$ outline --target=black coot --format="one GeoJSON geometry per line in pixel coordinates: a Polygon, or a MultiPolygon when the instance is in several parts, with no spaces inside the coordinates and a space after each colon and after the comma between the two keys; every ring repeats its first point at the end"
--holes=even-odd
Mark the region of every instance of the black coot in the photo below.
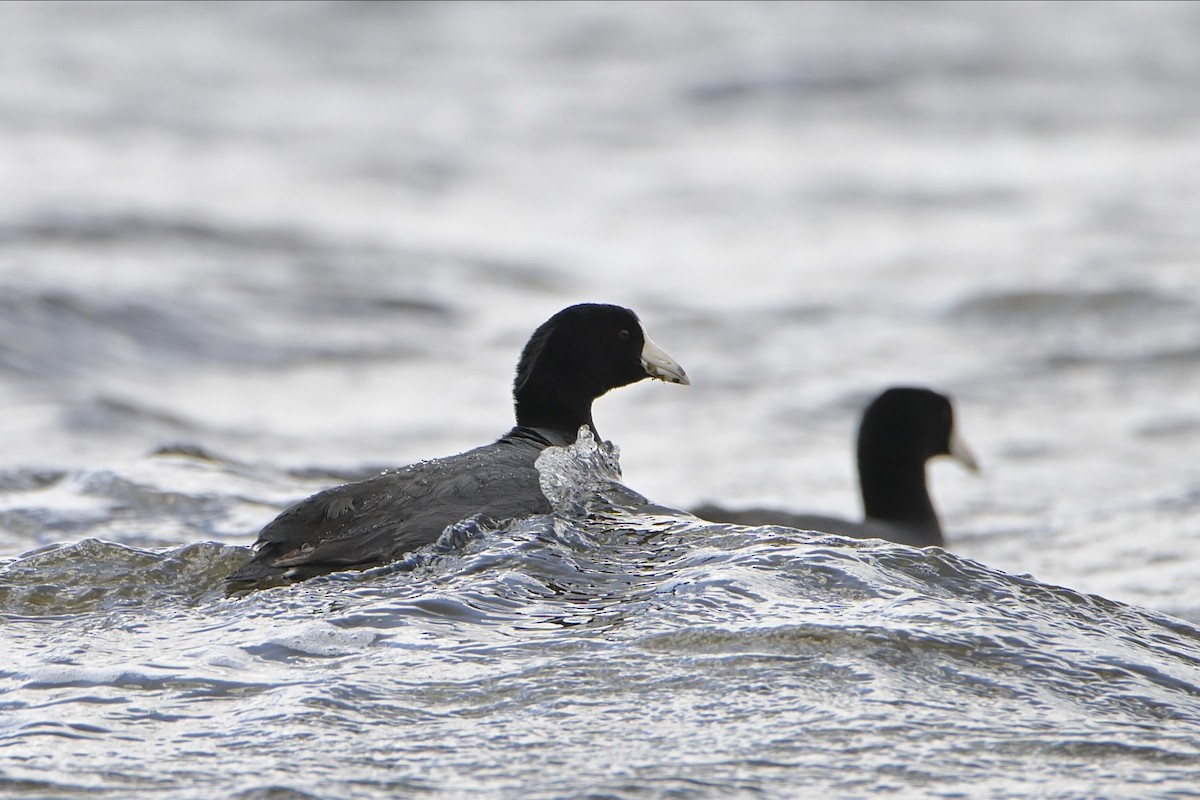
{"type": "Polygon", "coordinates": [[[593,400],[613,389],[651,377],[678,384],[690,383],[683,369],[646,336],[637,316],[630,310],[614,305],[580,304],[560,311],[536,330],[522,351],[514,385],[516,426],[496,442],[459,454],[418,463],[362,481],[325,490],[286,509],[260,532],[252,559],[229,577],[231,586],[262,585],[303,579],[335,570],[365,568],[394,561],[405,553],[435,541],[447,526],[477,514],[503,519],[551,512],[551,507],[541,491],[534,461],[547,446],[573,444],[580,427],[587,424],[595,434],[591,408],[593,400]]]}
{"type": "Polygon", "coordinates": [[[878,538],[915,546],[944,546],[943,533],[926,484],[926,462],[933,457],[949,455],[973,473],[979,469],[973,456],[956,432],[952,403],[946,396],[924,388],[890,388],[877,397],[864,412],[858,435],[857,461],[866,520],[860,521],[762,508],[732,510],[709,504],[696,508],[692,513],[709,521],[749,525],[777,525],[860,538],[878,538]]]}

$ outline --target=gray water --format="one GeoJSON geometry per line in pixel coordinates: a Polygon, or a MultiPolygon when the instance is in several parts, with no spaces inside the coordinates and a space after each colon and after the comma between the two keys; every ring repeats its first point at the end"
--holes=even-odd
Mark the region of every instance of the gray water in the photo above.
{"type": "Polygon", "coordinates": [[[28,797],[524,797],[1195,796],[1200,768],[1200,524],[1200,6],[1193,4],[105,4],[0,4],[0,615],[0,794],[28,797]],[[580,300],[628,304],[694,380],[689,388],[639,383],[597,401],[599,433],[621,446],[622,483],[669,509],[706,501],[857,515],[851,441],[861,407],[888,384],[926,384],[951,394],[983,475],[936,463],[929,472],[948,553],[783,530],[716,526],[642,506],[585,453],[568,453],[545,472],[570,495],[552,516],[460,528],[398,566],[230,598],[220,587],[262,525],[287,504],[332,483],[489,441],[511,426],[511,373],[524,338],[553,311],[580,300]]]}

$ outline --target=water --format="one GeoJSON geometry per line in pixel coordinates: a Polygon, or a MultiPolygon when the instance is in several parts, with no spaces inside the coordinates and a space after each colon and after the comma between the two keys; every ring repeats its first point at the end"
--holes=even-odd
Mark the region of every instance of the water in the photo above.
{"type": "Polygon", "coordinates": [[[5,774],[9,787],[32,796],[391,796],[397,794],[533,796],[792,796],[820,787],[832,792],[1072,796],[1103,790],[1112,797],[1187,796],[1194,787],[1200,720],[1200,630],[1169,617],[1001,573],[949,554],[772,529],[707,526],[682,516],[647,513],[632,495],[609,483],[593,444],[584,441],[543,467],[559,514],[486,528],[468,527],[395,568],[324,577],[284,589],[226,599],[220,581],[238,559],[235,548],[203,543],[152,553],[91,540],[29,556],[6,567],[3,603],[11,655],[6,665],[5,774]]]}
{"type": "Polygon", "coordinates": [[[0,786],[24,796],[302,797],[489,796],[1189,796],[1195,787],[1200,641],[1200,405],[1200,230],[1200,12],[1191,4],[566,4],[559,6],[435,4],[34,4],[0,6],[0,540],[3,638],[0,786]],[[229,598],[219,583],[278,509],[331,483],[487,442],[511,426],[511,373],[524,338],[556,309],[583,300],[626,303],[694,379],[689,388],[636,384],[597,402],[599,432],[620,445],[623,482],[663,508],[611,488],[604,465],[549,470],[596,499],[566,503],[557,516],[462,530],[398,568],[229,598]],[[711,527],[668,511],[704,501],[856,514],[851,439],[861,407],[891,383],[928,384],[956,397],[962,431],[985,468],[980,478],[937,463],[930,474],[951,552],[924,552],[778,530],[711,527]]]}

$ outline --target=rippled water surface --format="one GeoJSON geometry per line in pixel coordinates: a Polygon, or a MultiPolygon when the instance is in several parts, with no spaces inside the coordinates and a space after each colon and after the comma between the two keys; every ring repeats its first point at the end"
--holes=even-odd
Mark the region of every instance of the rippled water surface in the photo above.
{"type": "Polygon", "coordinates": [[[152,552],[90,540],[29,555],[5,567],[3,603],[13,656],[5,668],[7,782],[34,795],[113,794],[275,796],[286,787],[314,796],[477,792],[540,797],[797,794],[817,786],[851,795],[866,792],[1088,794],[1102,784],[1111,796],[1186,795],[1194,786],[1200,706],[1200,631],[1172,618],[1001,573],[945,553],[768,528],[728,528],[605,501],[590,488],[586,442],[580,456],[547,469],[586,502],[557,501],[560,513],[483,529],[468,527],[394,568],[322,578],[286,588],[225,598],[221,578],[244,557],[234,548],[205,543],[152,552]]]}
{"type": "Polygon", "coordinates": [[[1147,2],[1080,4],[421,4],[0,4],[0,350],[0,794],[28,797],[739,797],[743,796],[1188,797],[1200,778],[1200,262],[1200,6],[1147,2]],[[625,491],[587,442],[553,455],[542,476],[560,502],[554,516],[461,526],[397,566],[228,597],[221,585],[261,526],[289,503],[328,485],[490,441],[511,426],[511,374],[525,337],[559,307],[587,300],[626,303],[693,378],[692,387],[635,384],[597,401],[599,432],[620,445],[625,491]],[[982,476],[935,463],[929,472],[949,549],[924,551],[781,529],[711,526],[675,511],[707,500],[856,516],[852,439],[860,410],[877,391],[895,383],[931,385],[952,395],[982,476]]]}

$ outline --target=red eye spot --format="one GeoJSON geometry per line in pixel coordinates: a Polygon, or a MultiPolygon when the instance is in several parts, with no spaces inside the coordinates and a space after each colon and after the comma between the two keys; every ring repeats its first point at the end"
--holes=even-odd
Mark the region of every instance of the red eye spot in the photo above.
{"type": "Polygon", "coordinates": [[[618,339],[623,342],[629,341],[631,337],[630,331],[626,329],[621,329],[618,334],[618,339]]]}

